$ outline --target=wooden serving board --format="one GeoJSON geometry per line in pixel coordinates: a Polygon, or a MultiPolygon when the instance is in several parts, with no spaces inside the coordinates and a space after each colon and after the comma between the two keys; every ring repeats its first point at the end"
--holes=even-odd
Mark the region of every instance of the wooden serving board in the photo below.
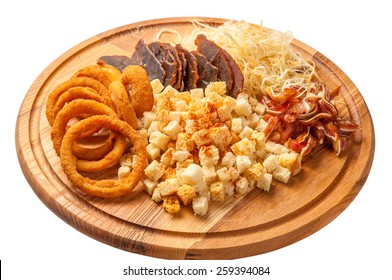
{"type": "MultiPolygon", "coordinates": [[[[302,171],[286,185],[275,182],[269,193],[256,190],[245,196],[232,198],[223,203],[212,203],[208,214],[203,217],[195,216],[190,209],[182,209],[180,214],[173,216],[165,212],[160,205],[155,203],[140,189],[135,190],[131,195],[120,199],[102,199],[89,197],[77,191],[68,181],[61,168],[59,160],[52,147],[50,136],[51,129],[45,117],[46,96],[58,84],[68,79],[77,70],[90,64],[94,64],[99,57],[105,55],[130,55],[140,36],[149,42],[159,30],[166,27],[177,30],[182,34],[188,34],[193,28],[189,18],[168,18],[135,23],[110,30],[95,36],[67,51],[46,68],[31,86],[21,106],[17,121],[16,134],[17,153],[24,175],[36,194],[46,206],[67,223],[83,233],[109,245],[139,254],[168,259],[233,259],[260,254],[281,248],[298,241],[315,232],[333,220],[351,203],[363,186],[371,168],[374,152],[375,140],[372,120],[364,100],[356,87],[344,73],[332,62],[315,50],[294,39],[293,46],[305,57],[315,61],[319,75],[330,89],[340,85],[339,110],[343,117],[348,117],[360,124],[361,129],[353,135],[349,151],[339,158],[329,147],[323,147],[304,162],[302,171]]],[[[192,18],[211,25],[219,25],[226,20],[213,18],[192,18]]]]}

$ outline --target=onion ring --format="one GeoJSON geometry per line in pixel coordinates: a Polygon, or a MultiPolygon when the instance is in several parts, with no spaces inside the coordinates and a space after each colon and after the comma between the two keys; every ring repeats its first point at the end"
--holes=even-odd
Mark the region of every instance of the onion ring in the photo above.
{"type": "Polygon", "coordinates": [[[70,120],[78,116],[82,113],[85,114],[89,114],[108,115],[118,117],[116,113],[113,109],[106,105],[101,103],[94,100],[80,99],[75,99],[69,103],[64,106],[58,113],[55,119],[52,129],[51,136],[53,144],[54,149],[59,156],[61,144],[66,131],[67,125],[70,120]]]}
{"type": "Polygon", "coordinates": [[[78,159],[85,160],[93,161],[98,160],[102,158],[112,150],[114,145],[114,141],[116,134],[111,132],[106,138],[104,142],[97,146],[89,147],[79,142],[88,142],[90,143],[97,139],[102,138],[101,136],[84,137],[80,139],[77,139],[73,147],[73,153],[78,159]]]}
{"type": "Polygon", "coordinates": [[[62,94],[57,101],[54,108],[53,109],[52,113],[55,119],[60,110],[62,109],[65,104],[75,99],[89,99],[97,101],[101,103],[103,103],[109,106],[111,106],[111,104],[105,99],[101,96],[94,90],[88,87],[72,87],[62,94]]]}
{"type": "Polygon", "coordinates": [[[127,90],[131,87],[131,103],[138,118],[142,117],[144,112],[151,111],[154,103],[154,99],[152,87],[147,73],[145,69],[138,65],[128,65],[123,71],[120,77],[121,81],[127,90]]]}
{"type": "Polygon", "coordinates": [[[133,127],[131,128],[137,129],[138,125],[137,118],[135,111],[130,101],[128,92],[123,84],[119,81],[113,81],[109,87],[109,93],[112,100],[114,106],[120,119],[125,121],[133,127]]]}
{"type": "MultiPolygon", "coordinates": [[[[108,102],[108,104],[112,104],[108,91],[105,86],[98,81],[94,79],[86,77],[75,77],[77,78],[72,78],[62,83],[55,88],[48,96],[46,107],[46,115],[48,122],[52,127],[54,122],[55,116],[53,110],[55,107],[56,103],[61,95],[69,89],[73,87],[86,87],[90,88],[94,90],[108,102]]],[[[109,106],[113,108],[113,105],[109,106]]]]}
{"type": "Polygon", "coordinates": [[[142,138],[130,125],[114,116],[98,115],[89,117],[78,122],[68,129],[63,139],[60,152],[61,164],[65,173],[72,184],[85,193],[89,195],[105,198],[113,198],[129,194],[136,186],[144,176],[144,170],[147,165],[147,155],[145,143],[142,138]],[[82,176],[78,171],[76,165],[77,159],[72,152],[72,146],[77,138],[86,131],[92,130],[99,128],[106,128],[118,132],[128,139],[133,144],[133,148],[137,156],[135,163],[130,175],[124,178],[118,179],[114,179],[94,180],[90,178],[82,176]]]}
{"type": "Polygon", "coordinates": [[[77,77],[89,77],[94,79],[98,81],[103,84],[106,88],[108,88],[111,82],[111,81],[107,76],[101,69],[98,65],[89,65],[77,71],[72,77],[72,78],[77,77]]]}
{"type": "Polygon", "coordinates": [[[98,59],[97,64],[100,68],[110,80],[112,82],[120,79],[121,71],[115,67],[109,64],[108,64],[101,60],[99,60],[98,59]]]}

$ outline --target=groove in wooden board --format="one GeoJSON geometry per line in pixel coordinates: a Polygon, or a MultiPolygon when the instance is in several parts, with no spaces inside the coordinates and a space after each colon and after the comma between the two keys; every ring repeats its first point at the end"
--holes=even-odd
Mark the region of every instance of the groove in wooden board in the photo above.
{"type": "MultiPolygon", "coordinates": [[[[183,209],[180,215],[174,217],[165,213],[161,206],[154,203],[140,189],[129,197],[111,200],[92,198],[84,195],[71,186],[61,170],[58,157],[54,153],[50,139],[50,129],[45,116],[45,104],[48,93],[59,83],[67,79],[78,69],[94,62],[100,55],[127,54],[136,41],[137,36],[131,36],[138,29],[143,37],[150,40],[161,27],[177,29],[184,34],[192,29],[189,19],[181,18],[156,20],[133,24],[113,29],[93,37],[68,51],[51,64],[36,80],[27,94],[19,113],[16,131],[17,152],[22,169],[29,183],[40,199],[58,216],[80,231],[100,241],[121,249],[141,254],[164,258],[179,259],[223,259],[243,257],[262,253],[281,248],[306,237],[329,223],[349,205],[364,184],[370,169],[374,151],[374,132],[370,114],[362,97],[354,85],[342,71],[324,56],[301,42],[294,40],[293,44],[304,56],[315,60],[321,77],[330,88],[341,85],[341,102],[339,109],[343,116],[349,116],[356,120],[361,121],[362,129],[356,133],[348,154],[339,158],[328,148],[321,149],[304,163],[304,170],[286,185],[277,183],[268,194],[257,190],[244,197],[233,198],[222,204],[212,204],[209,215],[203,218],[195,216],[190,209],[183,209]],[[325,166],[332,167],[327,173],[325,166]]],[[[219,24],[225,21],[221,19],[206,18],[201,21],[219,24]]]]}

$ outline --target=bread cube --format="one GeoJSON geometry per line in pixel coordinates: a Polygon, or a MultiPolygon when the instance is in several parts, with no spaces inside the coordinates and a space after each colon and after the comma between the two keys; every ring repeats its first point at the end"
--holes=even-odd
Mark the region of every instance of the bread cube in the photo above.
{"type": "Polygon", "coordinates": [[[194,150],[195,144],[191,137],[191,135],[186,133],[179,133],[177,136],[176,146],[175,148],[178,152],[179,150],[192,152],[194,150]]]}
{"type": "Polygon", "coordinates": [[[285,153],[289,152],[288,148],[278,143],[273,142],[271,141],[267,141],[265,144],[265,150],[269,153],[271,153],[277,155],[284,153],[285,153]]]}
{"type": "Polygon", "coordinates": [[[191,154],[187,151],[175,151],[173,154],[173,158],[178,162],[182,162],[188,158],[191,154]]]}
{"type": "Polygon", "coordinates": [[[153,195],[153,192],[154,190],[157,186],[157,182],[153,181],[148,178],[147,178],[143,180],[144,187],[144,191],[151,196],[153,195]]]}
{"type": "Polygon", "coordinates": [[[239,135],[240,138],[242,139],[246,138],[250,138],[252,134],[253,130],[254,129],[250,128],[247,124],[246,127],[245,125],[239,135]]]}
{"type": "Polygon", "coordinates": [[[238,99],[238,97],[235,105],[234,108],[235,113],[239,116],[249,116],[252,112],[252,110],[250,105],[246,99],[242,98],[238,99]]]}
{"type": "Polygon", "coordinates": [[[151,199],[157,203],[160,203],[162,201],[162,197],[160,193],[160,189],[157,187],[155,187],[152,192],[151,198],[153,198],[151,199]]]}
{"type": "Polygon", "coordinates": [[[272,178],[273,178],[272,174],[268,173],[264,173],[262,178],[260,180],[256,181],[256,187],[257,187],[267,192],[269,192],[271,184],[272,184],[272,178]]]}
{"type": "Polygon", "coordinates": [[[202,180],[203,176],[203,171],[201,167],[202,166],[196,165],[198,164],[190,163],[181,173],[181,178],[184,183],[188,184],[193,185],[197,183],[202,180]]]}
{"type": "Polygon", "coordinates": [[[180,203],[177,197],[178,196],[173,195],[173,196],[164,197],[163,199],[163,203],[162,205],[166,212],[167,212],[170,214],[175,214],[179,212],[181,208],[180,203]]]}
{"type": "Polygon", "coordinates": [[[239,173],[240,174],[241,174],[247,170],[251,165],[252,163],[248,156],[242,155],[236,157],[236,168],[239,173]]]}
{"type": "Polygon", "coordinates": [[[225,191],[222,182],[215,182],[210,185],[211,200],[217,202],[222,202],[224,201],[225,191]]]}
{"type": "Polygon", "coordinates": [[[164,85],[161,83],[159,79],[155,79],[151,81],[151,85],[153,90],[153,94],[157,94],[161,92],[162,92],[163,88],[164,90],[164,85]]]}
{"type": "Polygon", "coordinates": [[[231,146],[230,148],[233,153],[237,156],[249,156],[255,153],[255,141],[251,140],[247,138],[244,138],[231,146]]]}
{"type": "Polygon", "coordinates": [[[232,114],[232,112],[236,103],[236,100],[233,98],[229,96],[226,96],[223,100],[222,104],[217,108],[217,111],[220,121],[223,122],[230,119],[232,114]]]}
{"type": "Polygon", "coordinates": [[[288,182],[291,176],[291,174],[290,170],[286,168],[279,165],[278,165],[276,169],[275,169],[273,173],[273,177],[277,180],[281,182],[286,183],[288,182]]]}
{"type": "Polygon", "coordinates": [[[235,191],[243,195],[248,193],[249,191],[249,183],[246,177],[240,176],[235,183],[235,191]]]}
{"type": "Polygon", "coordinates": [[[216,175],[216,171],[214,165],[203,165],[202,167],[203,177],[204,183],[205,181],[208,185],[209,184],[214,181],[215,181],[216,175]]]}
{"type": "Polygon", "coordinates": [[[207,86],[205,89],[205,96],[209,95],[212,91],[213,92],[221,96],[225,95],[226,93],[226,83],[221,81],[217,82],[213,82],[208,85],[207,86]]]}
{"type": "Polygon", "coordinates": [[[124,178],[128,177],[131,173],[131,169],[130,166],[120,166],[118,170],[118,178],[124,178]]]}
{"type": "Polygon", "coordinates": [[[194,187],[188,184],[183,184],[178,188],[177,193],[177,195],[183,205],[187,206],[188,205],[192,202],[193,199],[197,197],[197,195],[196,191],[194,187]]]}
{"type": "Polygon", "coordinates": [[[273,173],[273,172],[279,165],[278,156],[273,154],[269,154],[264,160],[262,164],[267,170],[269,173],[273,173]]]}
{"type": "Polygon", "coordinates": [[[153,160],[145,169],[144,171],[146,176],[153,181],[158,181],[161,176],[165,173],[165,169],[163,165],[156,160],[153,160]]]}
{"type": "Polygon", "coordinates": [[[150,143],[154,144],[161,149],[161,150],[166,151],[168,142],[170,141],[170,137],[163,133],[159,131],[155,131],[150,134],[150,140],[149,138],[150,143]]]}
{"type": "Polygon", "coordinates": [[[283,153],[279,155],[279,163],[281,166],[286,168],[289,169],[292,175],[295,175],[299,173],[301,169],[301,158],[300,154],[294,152],[291,152],[287,153],[283,153]]]}
{"type": "Polygon", "coordinates": [[[207,165],[217,165],[219,160],[219,151],[217,147],[213,145],[210,145],[206,146],[202,146],[199,150],[199,156],[200,162],[202,166],[207,165]]]}
{"type": "Polygon", "coordinates": [[[203,216],[207,214],[208,210],[208,199],[205,197],[197,197],[192,200],[192,208],[195,214],[198,215],[203,216]]]}
{"type": "Polygon", "coordinates": [[[160,190],[160,193],[162,197],[170,196],[176,194],[178,190],[179,186],[179,183],[177,179],[175,178],[171,178],[157,184],[157,186],[160,190]]]}
{"type": "Polygon", "coordinates": [[[160,148],[159,148],[154,144],[151,143],[146,146],[147,155],[150,160],[154,160],[158,158],[160,155],[160,148]]]}
{"type": "Polygon", "coordinates": [[[254,164],[245,171],[245,175],[248,179],[252,180],[257,181],[261,180],[263,177],[264,172],[263,171],[264,169],[260,162],[258,162],[254,164]]]}
{"type": "Polygon", "coordinates": [[[232,118],[231,123],[231,130],[236,133],[239,134],[242,130],[243,126],[242,128],[242,119],[240,118],[232,118]]]}
{"type": "Polygon", "coordinates": [[[229,168],[233,166],[234,166],[236,160],[236,156],[232,153],[230,152],[226,152],[224,156],[223,156],[221,161],[221,165],[226,167],[229,168]]]}

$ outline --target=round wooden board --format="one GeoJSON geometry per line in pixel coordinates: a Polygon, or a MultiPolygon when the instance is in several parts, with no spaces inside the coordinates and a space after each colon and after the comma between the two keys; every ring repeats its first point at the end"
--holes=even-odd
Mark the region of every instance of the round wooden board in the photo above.
{"type": "MultiPolygon", "coordinates": [[[[251,256],[275,250],[296,242],[317,231],[337,217],[354,199],[364,184],[369,173],[373,160],[375,141],[372,120],[364,100],[356,87],[336,65],[320,53],[295,39],[292,45],[305,57],[315,61],[319,75],[330,89],[340,85],[339,110],[343,117],[348,117],[360,124],[361,129],[353,135],[349,150],[345,155],[338,157],[329,147],[323,147],[304,162],[302,171],[286,185],[275,182],[270,192],[266,193],[256,190],[245,196],[232,198],[222,203],[213,203],[205,217],[195,216],[190,209],[185,208],[176,216],[169,215],[144,192],[137,189],[132,195],[119,199],[100,199],[87,196],[77,191],[67,180],[60,166],[59,159],[54,153],[50,136],[51,129],[45,117],[46,96],[58,84],[68,79],[77,69],[96,62],[99,57],[105,55],[130,55],[138,39],[142,36],[148,43],[160,29],[167,27],[177,30],[182,34],[188,34],[193,28],[189,18],[167,18],[136,23],[116,28],[92,37],[63,54],[44,70],[30,88],[21,106],[17,121],[16,134],[17,155],[26,179],[42,202],[64,221],[85,234],[112,246],[139,254],[168,259],[229,259],[251,256]]],[[[192,18],[211,25],[219,25],[226,20],[213,18],[192,18]]]]}

